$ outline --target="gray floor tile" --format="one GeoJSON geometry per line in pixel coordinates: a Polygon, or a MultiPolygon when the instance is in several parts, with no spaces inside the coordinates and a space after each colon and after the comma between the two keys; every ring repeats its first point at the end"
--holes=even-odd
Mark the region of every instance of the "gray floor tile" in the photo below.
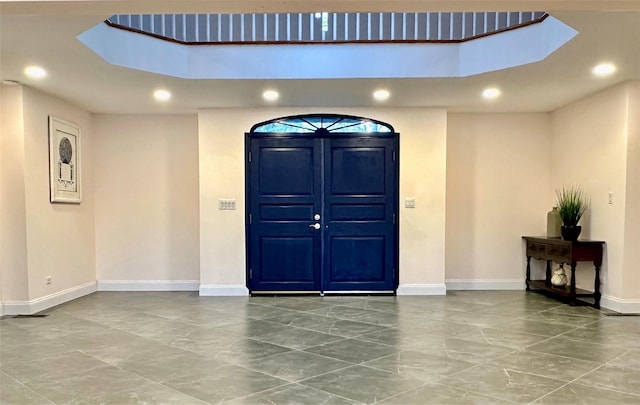
{"type": "Polygon", "coordinates": [[[205,405],[208,403],[160,384],[154,383],[149,384],[108,394],[106,396],[90,398],[75,398],[66,404],[81,404],[94,405],[98,403],[102,405],[153,404],[198,405],[205,405]]]}
{"type": "Polygon", "coordinates": [[[451,387],[460,389],[510,401],[521,403],[527,403],[535,400],[559,388],[566,383],[558,380],[510,370],[504,368],[492,366],[479,365],[471,369],[466,370],[449,377],[443,378],[440,382],[451,387]]]}
{"type": "Polygon", "coordinates": [[[59,378],[27,384],[28,387],[54,403],[74,403],[72,402],[98,403],[122,391],[135,389],[148,384],[147,380],[136,374],[111,366],[105,366],[100,368],[95,368],[87,371],[74,374],[69,374],[63,378],[59,378]]]}
{"type": "Polygon", "coordinates": [[[537,312],[536,314],[526,316],[522,319],[548,323],[546,324],[554,324],[566,326],[581,327],[593,323],[598,320],[591,317],[585,316],[572,315],[565,313],[550,311],[537,312]]]}
{"type": "Polygon", "coordinates": [[[560,404],[583,405],[636,405],[640,403],[640,396],[630,395],[596,387],[591,387],[576,383],[571,383],[553,392],[534,402],[535,405],[556,405],[560,404]]]}
{"type": "Polygon", "coordinates": [[[329,308],[334,306],[325,302],[319,297],[315,297],[308,299],[292,297],[281,297],[274,300],[266,304],[279,308],[296,311],[310,311],[317,310],[325,308],[329,308]]]}
{"type": "Polygon", "coordinates": [[[447,321],[485,328],[500,327],[508,324],[512,319],[502,316],[477,312],[445,311],[445,318],[447,321]]]}
{"type": "Polygon", "coordinates": [[[599,329],[606,332],[622,332],[627,333],[640,334],[640,316],[605,316],[597,319],[592,323],[585,326],[585,328],[595,329],[599,329]]]}
{"type": "Polygon", "coordinates": [[[245,367],[279,378],[294,382],[297,381],[351,366],[353,363],[343,361],[309,353],[300,351],[291,351],[289,352],[264,358],[251,362],[246,362],[245,367]]]}
{"type": "Polygon", "coordinates": [[[47,404],[54,404],[51,402],[23,384],[3,373],[0,373],[0,405],[14,405],[47,404]]]}
{"type": "Polygon", "coordinates": [[[340,370],[309,379],[301,382],[301,384],[309,386],[344,397],[365,403],[373,403],[398,394],[418,387],[424,385],[424,381],[410,378],[406,378],[400,375],[362,366],[352,366],[352,367],[340,370]]]}
{"type": "Polygon", "coordinates": [[[597,362],[605,362],[613,359],[628,351],[619,347],[600,344],[577,341],[569,339],[563,336],[559,336],[529,347],[528,350],[557,355],[570,357],[585,360],[597,362]]]}
{"type": "Polygon", "coordinates": [[[635,395],[640,395],[640,372],[638,369],[613,366],[607,364],[574,381],[579,384],[598,387],[605,388],[619,392],[635,395]]]}
{"type": "Polygon", "coordinates": [[[640,317],[615,317],[588,307],[572,307],[540,294],[521,291],[454,291],[445,296],[202,297],[195,292],[98,292],[45,311],[46,317],[0,318],[0,404],[85,404],[170,403],[193,404],[229,402],[233,404],[370,404],[380,400],[388,404],[493,404],[526,402],[564,404],[640,403],[637,375],[640,371],[640,317]]]}
{"type": "Polygon", "coordinates": [[[616,330],[607,330],[606,328],[592,327],[592,325],[588,325],[588,326],[575,329],[563,335],[565,337],[570,339],[589,343],[602,344],[613,346],[618,346],[625,348],[640,350],[640,339],[638,339],[639,333],[616,330]]]}
{"type": "Polygon", "coordinates": [[[487,396],[448,386],[441,384],[431,383],[417,389],[398,395],[389,398],[378,403],[388,405],[415,405],[419,404],[430,405],[500,405],[513,404],[513,402],[487,396]]]}
{"type": "Polygon", "coordinates": [[[531,334],[520,331],[514,331],[508,328],[504,329],[494,328],[478,328],[474,331],[454,332],[450,336],[494,346],[501,346],[514,349],[523,349],[534,344],[544,341],[549,338],[543,336],[531,334]]]}
{"type": "Polygon", "coordinates": [[[576,329],[578,327],[554,323],[547,323],[544,319],[534,320],[529,317],[524,318],[519,318],[511,320],[507,323],[501,326],[502,329],[521,332],[549,337],[553,337],[576,329]]]}
{"type": "Polygon", "coordinates": [[[324,356],[354,363],[360,363],[390,355],[399,350],[392,346],[352,339],[344,339],[339,341],[307,349],[306,351],[324,356]]]}
{"type": "Polygon", "coordinates": [[[404,351],[393,355],[384,357],[364,363],[363,365],[403,376],[403,377],[419,379],[427,381],[434,381],[458,372],[475,366],[475,363],[454,359],[444,356],[431,355],[412,351],[404,351]]]}
{"type": "Polygon", "coordinates": [[[564,381],[569,382],[590,372],[603,365],[602,363],[583,360],[562,356],[524,350],[499,357],[490,361],[491,364],[505,369],[528,373],[564,381]]]}
{"type": "Polygon", "coordinates": [[[164,385],[206,402],[215,404],[245,396],[261,391],[288,384],[287,381],[241,367],[232,365],[219,367],[211,372],[203,373],[196,373],[196,375],[182,376],[165,382],[164,385]]]}
{"type": "Polygon", "coordinates": [[[233,343],[223,346],[217,349],[202,353],[203,355],[231,363],[241,365],[247,362],[251,362],[261,358],[290,351],[292,349],[254,339],[246,338],[237,340],[233,343]]]}
{"type": "Polygon", "coordinates": [[[319,404],[326,405],[357,405],[362,403],[307,386],[296,384],[287,385],[242,398],[225,402],[224,405],[272,405],[276,404],[281,405],[315,405],[319,404]]]}
{"type": "Polygon", "coordinates": [[[633,349],[614,359],[608,362],[607,365],[610,366],[639,370],[638,371],[640,374],[640,350],[633,349]]]}
{"type": "Polygon", "coordinates": [[[73,374],[107,366],[105,362],[77,351],[72,351],[63,353],[45,356],[27,361],[13,363],[10,367],[6,367],[3,371],[14,379],[24,384],[35,384],[62,379],[69,374],[73,374]]]}
{"type": "Polygon", "coordinates": [[[359,322],[331,317],[305,313],[296,313],[296,314],[280,316],[279,317],[269,318],[269,322],[274,322],[301,328],[344,337],[353,337],[387,329],[386,327],[374,325],[367,323],[359,322]]]}
{"type": "Polygon", "coordinates": [[[302,349],[315,346],[332,343],[341,340],[342,337],[314,331],[300,328],[290,327],[284,330],[265,334],[261,334],[256,338],[264,342],[292,349],[302,349]]]}
{"type": "Polygon", "coordinates": [[[323,307],[313,310],[309,311],[309,313],[328,317],[332,317],[340,319],[353,319],[362,316],[370,315],[370,311],[364,309],[351,306],[341,305],[332,305],[323,307]]]}

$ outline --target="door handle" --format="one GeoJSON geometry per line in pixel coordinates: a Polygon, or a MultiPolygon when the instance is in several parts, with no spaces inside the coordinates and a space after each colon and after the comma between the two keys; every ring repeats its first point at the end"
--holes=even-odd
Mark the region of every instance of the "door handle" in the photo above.
{"type": "Polygon", "coordinates": [[[321,227],[322,226],[318,223],[314,223],[316,224],[310,224],[309,227],[315,229],[315,230],[319,230],[321,227]]]}

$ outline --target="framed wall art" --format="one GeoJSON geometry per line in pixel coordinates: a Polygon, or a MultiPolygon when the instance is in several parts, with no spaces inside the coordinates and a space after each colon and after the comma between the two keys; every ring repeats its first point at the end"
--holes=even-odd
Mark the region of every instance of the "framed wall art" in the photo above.
{"type": "Polygon", "coordinates": [[[75,124],[53,116],[49,116],[49,152],[50,174],[50,201],[64,203],[81,203],[81,164],[80,147],[81,137],[79,127],[75,124]]]}

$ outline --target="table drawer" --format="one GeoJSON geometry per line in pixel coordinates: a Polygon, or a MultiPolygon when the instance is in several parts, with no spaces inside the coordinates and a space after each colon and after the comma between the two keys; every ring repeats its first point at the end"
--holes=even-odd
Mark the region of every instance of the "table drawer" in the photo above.
{"type": "Polygon", "coordinates": [[[570,261],[571,257],[571,247],[567,245],[558,245],[550,244],[546,246],[546,255],[550,258],[565,259],[570,261]]]}
{"type": "Polygon", "coordinates": [[[542,243],[530,242],[528,243],[527,244],[527,256],[539,257],[543,257],[546,256],[546,249],[547,245],[542,243]]]}

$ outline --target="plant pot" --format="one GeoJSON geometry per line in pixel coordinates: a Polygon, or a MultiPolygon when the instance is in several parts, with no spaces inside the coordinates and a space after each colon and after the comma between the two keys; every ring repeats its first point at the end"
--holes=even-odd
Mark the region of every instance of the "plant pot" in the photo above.
{"type": "Polygon", "coordinates": [[[561,228],[561,233],[562,239],[566,240],[573,241],[577,240],[579,235],[580,235],[582,227],[578,225],[574,226],[564,226],[564,224],[561,228]]]}

